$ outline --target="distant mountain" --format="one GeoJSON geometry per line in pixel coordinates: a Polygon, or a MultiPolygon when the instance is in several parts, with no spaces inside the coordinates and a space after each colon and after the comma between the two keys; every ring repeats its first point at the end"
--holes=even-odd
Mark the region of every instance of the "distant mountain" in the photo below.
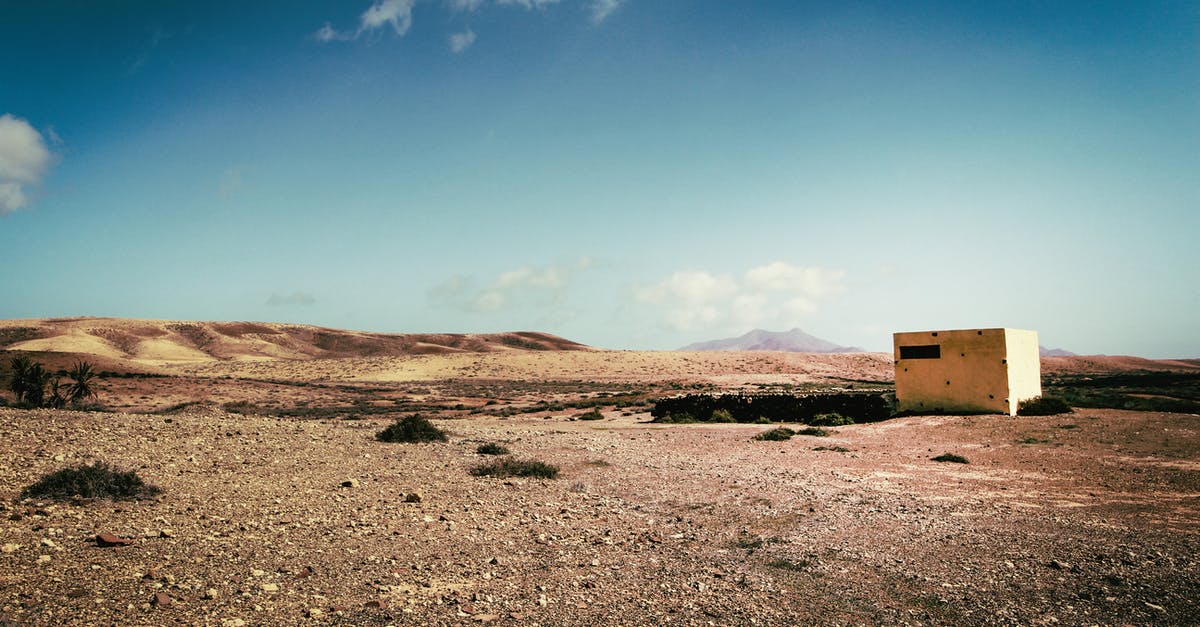
{"type": "Polygon", "coordinates": [[[1060,348],[1049,348],[1039,345],[1039,352],[1041,357],[1068,357],[1077,356],[1077,354],[1060,348]]]}
{"type": "Polygon", "coordinates": [[[738,337],[696,343],[683,347],[681,351],[772,351],[814,353],[832,353],[865,352],[865,349],[838,345],[811,335],[798,328],[783,332],[774,332],[757,329],[738,337]]]}

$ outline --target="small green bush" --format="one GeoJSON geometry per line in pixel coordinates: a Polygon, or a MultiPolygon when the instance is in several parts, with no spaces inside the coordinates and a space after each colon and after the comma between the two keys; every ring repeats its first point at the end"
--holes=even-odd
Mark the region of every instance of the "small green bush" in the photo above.
{"type": "Polygon", "coordinates": [[[834,433],[818,427],[805,427],[796,432],[797,435],[820,437],[826,437],[831,435],[834,433]]]}
{"type": "Polygon", "coordinates": [[[815,415],[814,417],[807,421],[808,425],[820,427],[832,427],[856,424],[853,418],[835,412],[833,413],[824,413],[815,415]]]}
{"type": "Polygon", "coordinates": [[[44,476],[35,483],[23,489],[21,494],[22,498],[43,498],[59,500],[68,500],[76,497],[118,500],[128,500],[152,497],[160,492],[159,488],[145,483],[134,471],[121,471],[104,462],[96,462],[92,464],[66,468],[44,476]]]}
{"type": "Polygon", "coordinates": [[[653,422],[673,424],[685,424],[698,422],[692,414],[685,412],[669,413],[665,416],[655,419],[653,422]]]}
{"type": "Polygon", "coordinates": [[[376,440],[395,443],[437,442],[446,442],[448,438],[445,432],[433,425],[429,420],[418,414],[413,414],[397,419],[395,422],[376,434],[376,440]]]}
{"type": "Polygon", "coordinates": [[[735,421],[730,411],[725,409],[717,408],[711,413],[709,421],[712,422],[716,422],[727,423],[735,421]]]}
{"type": "Polygon", "coordinates": [[[1042,416],[1055,415],[1073,412],[1071,406],[1062,398],[1051,396],[1042,396],[1020,402],[1018,409],[1018,415],[1027,416],[1042,416]]]}
{"type": "Polygon", "coordinates": [[[970,462],[964,457],[950,453],[944,453],[944,454],[931,458],[932,461],[964,464],[968,464],[970,462]]]}
{"type": "Polygon", "coordinates": [[[487,443],[479,446],[476,450],[476,454],[487,455],[505,455],[510,453],[509,449],[497,443],[487,443]]]}
{"type": "Polygon", "coordinates": [[[597,409],[593,409],[593,410],[576,415],[576,419],[586,421],[602,420],[604,417],[602,413],[597,409]]]}
{"type": "Polygon", "coordinates": [[[471,468],[470,474],[474,476],[487,476],[501,478],[514,476],[553,479],[557,478],[560,469],[556,466],[533,460],[519,460],[505,457],[471,468]]]}
{"type": "Polygon", "coordinates": [[[788,440],[798,432],[786,427],[777,428],[765,431],[754,436],[753,440],[766,441],[783,441],[788,440]]]}

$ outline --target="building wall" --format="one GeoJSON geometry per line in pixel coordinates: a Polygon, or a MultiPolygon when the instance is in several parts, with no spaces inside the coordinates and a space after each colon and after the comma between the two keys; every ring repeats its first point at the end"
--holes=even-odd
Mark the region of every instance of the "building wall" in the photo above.
{"type": "Polygon", "coordinates": [[[1040,355],[1038,337],[1035,331],[1012,329],[1006,329],[1006,349],[1008,370],[1010,415],[1015,415],[1020,401],[1038,397],[1042,395],[1040,368],[1040,355]]]}
{"type": "Polygon", "coordinates": [[[1017,402],[1025,398],[1036,387],[1035,396],[1040,394],[1040,362],[1038,358],[1036,332],[1005,329],[972,329],[902,333],[894,334],[895,379],[898,410],[924,412],[943,411],[990,412],[1014,414],[1017,402]],[[1010,353],[1020,356],[1015,364],[1009,360],[1010,353]],[[932,347],[936,347],[937,357],[930,357],[932,347]],[[1028,350],[1031,341],[1033,349],[1031,360],[1028,350]]]}

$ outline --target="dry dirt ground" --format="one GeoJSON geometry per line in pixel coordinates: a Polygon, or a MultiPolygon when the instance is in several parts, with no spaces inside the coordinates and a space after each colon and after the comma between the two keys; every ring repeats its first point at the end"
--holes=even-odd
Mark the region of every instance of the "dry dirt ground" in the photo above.
{"type": "Polygon", "coordinates": [[[836,428],[834,435],[769,442],[751,440],[765,425],[650,425],[646,401],[682,389],[738,389],[816,384],[834,387],[870,386],[889,378],[887,355],[820,357],[582,352],[283,362],[235,362],[155,365],[160,378],[102,378],[101,401],[143,414],[0,409],[0,625],[511,624],[517,625],[670,624],[1198,624],[1200,614],[1200,418],[1192,414],[1086,409],[1055,417],[923,416],[836,428]],[[153,414],[171,404],[207,399],[210,391],[272,407],[350,402],[425,402],[452,438],[442,444],[384,444],[372,437],[391,417],[353,411],[310,418],[230,413],[213,403],[153,414]],[[20,490],[47,472],[97,459],[132,469],[163,490],[156,499],[132,502],[57,503],[19,499],[20,490]],[[543,460],[563,469],[556,480],[479,478],[469,473],[484,442],[502,442],[518,458],[543,460]],[[535,410],[538,396],[599,405],[604,420],[573,421],[577,408],[480,414],[494,406],[535,410]],[[130,546],[98,547],[100,531],[132,539],[130,546]],[[619,410],[602,402],[620,393],[639,400],[619,410]],[[931,461],[947,451],[966,457],[968,465],[931,461]]]}

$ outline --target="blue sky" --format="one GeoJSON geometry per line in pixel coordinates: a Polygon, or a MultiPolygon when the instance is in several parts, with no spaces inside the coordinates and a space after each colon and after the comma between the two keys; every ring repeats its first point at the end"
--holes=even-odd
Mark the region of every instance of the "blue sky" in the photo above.
{"type": "Polygon", "coordinates": [[[3,318],[91,315],[180,319],[287,321],[389,332],[543,330],[602,347],[665,349],[751,330],[800,328],[836,342],[888,351],[893,330],[1006,326],[1039,330],[1043,343],[1079,352],[1171,357],[1200,357],[1200,6],[1193,2],[738,2],[706,0],[403,0],[267,3],[203,2],[47,2],[0,2],[0,313],[3,318]]]}

